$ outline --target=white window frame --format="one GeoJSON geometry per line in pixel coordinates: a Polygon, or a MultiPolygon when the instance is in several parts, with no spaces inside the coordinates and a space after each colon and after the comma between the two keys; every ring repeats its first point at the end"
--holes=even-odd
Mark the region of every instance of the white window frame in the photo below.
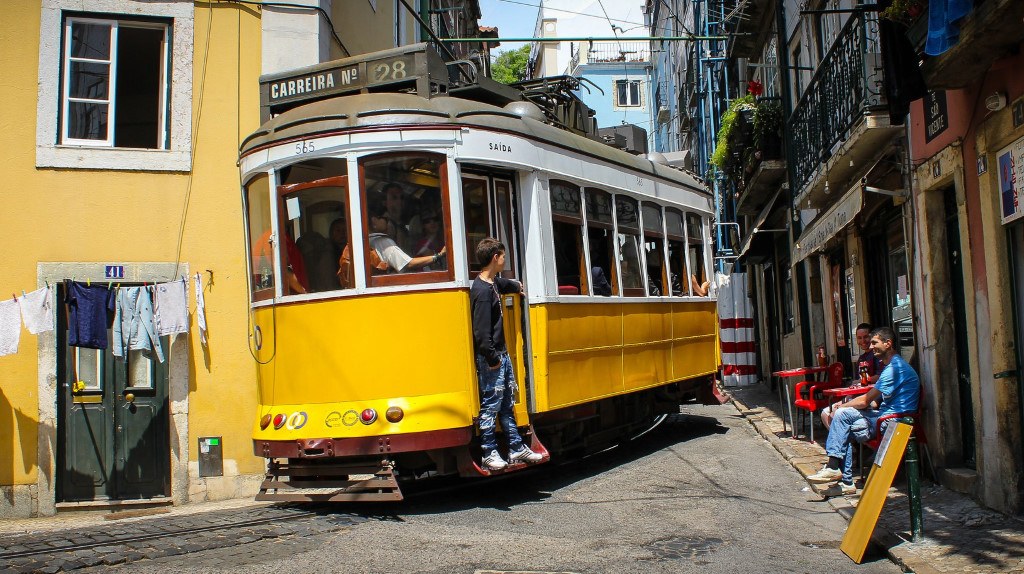
{"type": "Polygon", "coordinates": [[[641,108],[644,106],[643,79],[623,78],[617,78],[613,80],[614,92],[614,106],[618,108],[641,108]],[[637,101],[635,104],[629,103],[624,103],[619,100],[619,95],[618,86],[621,81],[627,84],[626,94],[628,101],[630,92],[629,84],[633,83],[637,83],[637,101]]]}
{"type": "Polygon", "coordinates": [[[36,168],[90,169],[136,171],[187,172],[191,170],[193,58],[194,54],[194,5],[191,1],[177,0],[139,2],[128,0],[43,0],[40,21],[36,146],[36,168]],[[87,140],[83,143],[62,142],[60,119],[65,99],[61,87],[62,67],[66,48],[61,41],[66,18],[131,21],[154,17],[167,20],[171,44],[165,47],[170,56],[169,70],[165,70],[167,88],[163,97],[170,99],[162,107],[167,116],[162,122],[163,130],[169,130],[169,143],[164,132],[167,149],[116,148],[105,144],[97,145],[96,140],[87,140]]]}
{"type": "Polygon", "coordinates": [[[115,95],[117,79],[117,56],[119,32],[120,27],[156,29],[164,31],[164,40],[161,47],[160,64],[160,84],[158,110],[158,147],[149,149],[164,150],[167,143],[166,109],[167,77],[167,39],[171,27],[166,24],[110,19],[100,19],[77,17],[67,17],[65,21],[64,29],[63,66],[63,83],[61,122],[61,145],[95,146],[100,147],[114,147],[114,134],[117,115],[117,101],[115,95]],[[73,100],[77,102],[94,103],[106,103],[108,107],[107,136],[104,140],[75,138],[69,136],[69,120],[70,106],[73,100]],[[105,64],[109,66],[107,100],[92,100],[85,98],[74,98],[70,95],[71,65],[73,61],[105,64]],[[100,60],[71,56],[72,33],[71,28],[74,23],[81,23],[105,25],[110,27],[109,55],[107,60],[100,60]]]}

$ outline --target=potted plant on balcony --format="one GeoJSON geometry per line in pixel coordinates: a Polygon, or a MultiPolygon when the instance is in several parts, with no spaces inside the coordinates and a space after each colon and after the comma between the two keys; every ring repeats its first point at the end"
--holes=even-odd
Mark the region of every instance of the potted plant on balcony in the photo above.
{"type": "Polygon", "coordinates": [[[908,25],[923,14],[927,3],[925,0],[893,0],[889,7],[880,12],[880,17],[908,25]]]}
{"type": "Polygon", "coordinates": [[[725,173],[735,150],[730,149],[735,143],[733,132],[737,126],[739,114],[750,113],[755,109],[755,100],[753,95],[748,95],[732,100],[728,108],[722,115],[715,148],[710,159],[710,163],[725,173]]]}
{"type": "Polygon", "coordinates": [[[782,111],[781,102],[776,99],[764,99],[758,103],[753,115],[753,136],[755,145],[761,152],[761,159],[775,160],[782,158],[782,111]]]}

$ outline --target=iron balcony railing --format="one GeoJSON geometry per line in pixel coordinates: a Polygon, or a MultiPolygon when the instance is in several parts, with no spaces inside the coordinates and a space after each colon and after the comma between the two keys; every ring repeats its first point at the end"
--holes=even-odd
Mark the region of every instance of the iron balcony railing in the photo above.
{"type": "Polygon", "coordinates": [[[799,194],[821,164],[830,157],[836,144],[848,137],[850,129],[870,110],[884,105],[884,99],[877,15],[860,12],[849,19],[832,46],[816,69],[788,123],[789,131],[792,136],[789,158],[794,164],[795,176],[794,188],[799,194]]]}
{"type": "Polygon", "coordinates": [[[650,42],[640,41],[594,41],[589,43],[586,60],[591,63],[618,62],[646,62],[650,60],[650,42]]]}

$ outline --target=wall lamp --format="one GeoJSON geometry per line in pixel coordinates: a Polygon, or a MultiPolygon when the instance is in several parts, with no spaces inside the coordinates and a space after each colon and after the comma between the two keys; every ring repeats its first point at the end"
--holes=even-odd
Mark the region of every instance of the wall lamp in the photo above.
{"type": "Polygon", "coordinates": [[[895,197],[906,198],[908,195],[906,189],[890,190],[883,189],[867,185],[866,180],[862,180],[861,185],[862,191],[895,197]]]}

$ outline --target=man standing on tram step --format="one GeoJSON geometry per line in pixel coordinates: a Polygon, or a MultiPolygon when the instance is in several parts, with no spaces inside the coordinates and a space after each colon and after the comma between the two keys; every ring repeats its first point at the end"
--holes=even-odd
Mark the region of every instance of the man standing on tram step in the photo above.
{"type": "Polygon", "coordinates": [[[519,435],[513,408],[513,399],[517,387],[504,336],[500,294],[524,292],[520,282],[499,277],[505,263],[505,246],[497,239],[488,237],[480,241],[475,250],[475,257],[483,269],[472,284],[470,292],[474,350],[481,402],[479,419],[482,453],[482,465],[489,470],[500,470],[509,466],[497,450],[495,426],[499,417],[507,440],[510,463],[538,463],[543,457],[525,445],[519,435]]]}
{"type": "Polygon", "coordinates": [[[853,481],[853,441],[864,442],[871,439],[875,432],[878,419],[884,415],[898,413],[913,413],[918,411],[920,392],[920,384],[917,372],[897,353],[895,332],[889,327],[880,327],[871,332],[870,348],[884,367],[874,387],[867,392],[846,403],[835,412],[826,442],[825,449],[829,457],[827,464],[818,472],[806,478],[813,483],[825,483],[837,481],[839,493],[848,494],[856,491],[853,481]],[[873,402],[880,405],[877,409],[870,408],[873,402]]]}

